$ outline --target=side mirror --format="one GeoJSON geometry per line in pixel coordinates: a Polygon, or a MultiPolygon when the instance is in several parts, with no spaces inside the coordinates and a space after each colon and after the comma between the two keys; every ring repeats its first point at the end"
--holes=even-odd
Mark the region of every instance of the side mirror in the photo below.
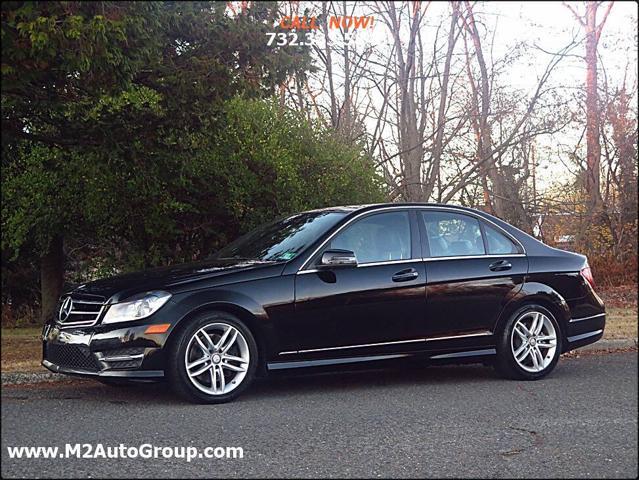
{"type": "Polygon", "coordinates": [[[331,250],[326,250],[322,255],[319,264],[320,267],[353,267],[358,265],[355,253],[348,250],[333,249],[331,250]]]}

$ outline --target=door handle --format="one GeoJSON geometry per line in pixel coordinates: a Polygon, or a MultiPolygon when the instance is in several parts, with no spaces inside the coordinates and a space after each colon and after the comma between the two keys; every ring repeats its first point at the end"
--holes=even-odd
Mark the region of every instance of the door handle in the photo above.
{"type": "Polygon", "coordinates": [[[512,268],[512,264],[506,260],[500,260],[498,261],[493,263],[489,265],[489,269],[492,271],[504,271],[509,270],[512,268]]]}
{"type": "Polygon", "coordinates": [[[418,278],[419,274],[414,268],[410,268],[398,272],[392,276],[392,282],[401,282],[413,280],[418,278]]]}

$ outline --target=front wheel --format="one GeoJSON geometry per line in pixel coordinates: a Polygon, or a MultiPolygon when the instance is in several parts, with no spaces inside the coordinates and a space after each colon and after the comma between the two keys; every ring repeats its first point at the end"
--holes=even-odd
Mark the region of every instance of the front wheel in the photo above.
{"type": "Polygon", "coordinates": [[[499,373],[508,378],[524,380],[535,380],[543,377],[550,373],[557,364],[561,351],[561,331],[558,323],[550,311],[539,305],[526,305],[515,312],[504,325],[497,344],[497,355],[496,368],[499,373]]]}
{"type": "Polygon", "coordinates": [[[235,316],[224,312],[206,313],[192,320],[187,327],[179,333],[171,347],[166,371],[168,379],[174,390],[184,398],[197,403],[223,403],[233,400],[247,388],[253,379],[257,364],[257,347],[253,336],[248,328],[235,316]]]}

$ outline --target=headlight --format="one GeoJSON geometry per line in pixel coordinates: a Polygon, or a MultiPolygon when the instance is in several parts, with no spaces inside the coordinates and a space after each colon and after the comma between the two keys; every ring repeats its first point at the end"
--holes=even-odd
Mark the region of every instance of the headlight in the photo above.
{"type": "Polygon", "coordinates": [[[101,323],[113,323],[131,321],[146,318],[161,308],[171,297],[170,293],[163,291],[153,291],[151,292],[145,292],[134,296],[128,299],[124,302],[111,305],[101,323]]]}

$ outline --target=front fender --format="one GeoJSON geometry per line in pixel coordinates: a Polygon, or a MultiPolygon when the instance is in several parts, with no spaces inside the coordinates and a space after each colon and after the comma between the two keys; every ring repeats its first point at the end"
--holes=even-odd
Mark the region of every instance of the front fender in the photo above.
{"type": "Polygon", "coordinates": [[[199,311],[208,310],[217,306],[226,305],[232,306],[243,309],[261,322],[268,321],[268,316],[264,308],[253,299],[247,295],[241,292],[223,289],[211,289],[213,290],[195,291],[181,294],[179,299],[175,299],[176,303],[179,303],[183,314],[177,323],[199,311]]]}
{"type": "Polygon", "coordinates": [[[185,292],[176,295],[170,300],[176,304],[175,322],[172,328],[172,332],[181,329],[189,319],[201,312],[216,309],[223,310],[233,314],[240,318],[254,334],[260,350],[262,359],[268,359],[277,348],[277,340],[275,319],[282,315],[286,315],[293,306],[293,297],[294,293],[292,280],[281,276],[275,286],[272,279],[266,286],[255,282],[234,284],[218,288],[185,292]]]}

